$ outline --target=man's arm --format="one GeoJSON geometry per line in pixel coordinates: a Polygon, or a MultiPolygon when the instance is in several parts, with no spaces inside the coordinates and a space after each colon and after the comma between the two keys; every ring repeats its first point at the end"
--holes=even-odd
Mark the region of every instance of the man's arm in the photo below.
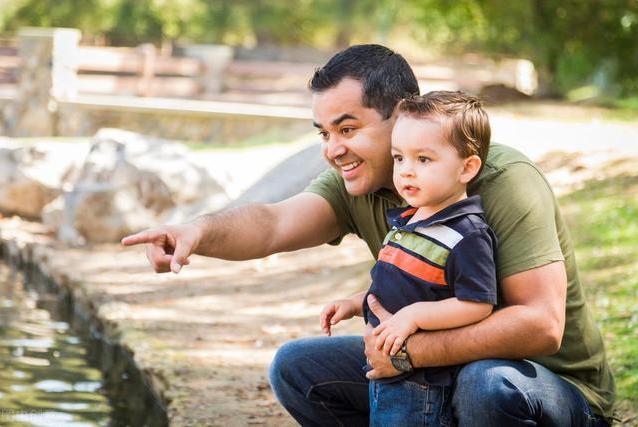
{"type": "Polygon", "coordinates": [[[122,243],[127,246],[146,243],[148,260],[156,272],[180,271],[182,265],[188,264],[188,257],[194,253],[201,255],[231,260],[244,260],[264,257],[277,252],[288,251],[319,245],[333,240],[339,236],[340,231],[335,213],[329,203],[321,196],[311,193],[301,193],[284,201],[273,204],[253,204],[214,214],[203,215],[190,223],[172,226],[164,226],[144,231],[123,239],[122,243]]]}
{"type": "MultiPolygon", "coordinates": [[[[407,349],[414,367],[429,367],[462,364],[477,360],[493,358],[520,359],[555,353],[559,349],[564,329],[567,281],[564,262],[555,262],[550,264],[512,275],[501,281],[501,294],[505,307],[497,311],[479,323],[456,329],[449,330],[417,333],[409,337],[407,349]]],[[[367,374],[372,379],[394,376],[399,373],[391,366],[389,358],[375,348],[376,337],[370,334],[365,337],[366,345],[366,355],[374,369],[367,374]]],[[[369,303],[372,311],[386,317],[391,316],[377,303],[369,303]]]]}

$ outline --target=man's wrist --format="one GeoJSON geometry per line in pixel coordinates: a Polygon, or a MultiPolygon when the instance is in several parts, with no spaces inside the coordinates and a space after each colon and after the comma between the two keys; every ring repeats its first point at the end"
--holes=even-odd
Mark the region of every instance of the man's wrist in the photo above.
{"type": "Polygon", "coordinates": [[[408,341],[409,336],[404,342],[400,350],[393,356],[391,356],[391,362],[394,368],[400,372],[404,373],[413,372],[414,368],[409,355],[407,347],[408,341]]]}
{"type": "Polygon", "coordinates": [[[204,248],[200,247],[202,243],[204,236],[206,236],[213,231],[209,230],[211,221],[210,214],[206,214],[198,217],[186,225],[191,226],[193,230],[194,234],[194,238],[193,253],[205,255],[201,253],[204,248]]]}

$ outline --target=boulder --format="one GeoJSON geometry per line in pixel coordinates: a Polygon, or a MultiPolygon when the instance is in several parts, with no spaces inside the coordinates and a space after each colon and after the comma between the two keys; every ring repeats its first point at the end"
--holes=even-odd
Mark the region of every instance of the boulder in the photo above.
{"type": "Polygon", "coordinates": [[[62,187],[69,173],[85,154],[86,145],[71,143],[30,142],[2,139],[0,143],[0,211],[6,214],[13,214],[32,219],[40,219],[43,207],[60,195],[62,187]]]}
{"type": "Polygon", "coordinates": [[[321,154],[320,144],[314,144],[287,158],[274,167],[230,204],[229,208],[249,203],[274,203],[292,196],[304,190],[310,182],[329,166],[321,154]]]}
{"type": "Polygon", "coordinates": [[[86,241],[95,243],[116,242],[127,234],[163,223],[166,216],[177,206],[192,204],[202,200],[216,199],[217,209],[226,204],[228,200],[223,188],[201,167],[188,160],[188,148],[177,143],[116,129],[102,129],[94,137],[84,164],[73,172],[73,183],[56,202],[46,209],[45,222],[57,230],[59,238],[69,243],[80,244],[86,241]]]}

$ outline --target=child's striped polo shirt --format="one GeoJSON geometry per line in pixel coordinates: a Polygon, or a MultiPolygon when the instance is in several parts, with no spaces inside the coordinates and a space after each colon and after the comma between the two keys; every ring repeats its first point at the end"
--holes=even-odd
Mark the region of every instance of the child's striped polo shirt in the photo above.
{"type": "MultiPolygon", "coordinates": [[[[495,305],[497,301],[497,287],[495,261],[496,238],[484,219],[480,196],[472,196],[447,207],[427,219],[407,224],[417,209],[412,207],[387,210],[387,219],[392,228],[385,238],[377,262],[371,272],[372,282],[368,293],[372,293],[389,312],[394,313],[403,307],[421,301],[437,301],[452,297],[462,300],[481,302],[495,305]]],[[[420,383],[437,384],[447,384],[452,380],[445,368],[418,369],[414,375],[423,379],[414,378],[420,383]]],[[[363,308],[365,321],[376,327],[380,322],[367,306],[366,297],[363,308]]]]}

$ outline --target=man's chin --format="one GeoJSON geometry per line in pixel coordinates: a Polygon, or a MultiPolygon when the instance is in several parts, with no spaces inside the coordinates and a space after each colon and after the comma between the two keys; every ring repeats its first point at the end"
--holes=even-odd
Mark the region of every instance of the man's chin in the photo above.
{"type": "Polygon", "coordinates": [[[344,181],[346,190],[351,196],[360,196],[374,192],[375,190],[365,185],[361,185],[358,183],[348,183],[348,181],[344,181]]]}

